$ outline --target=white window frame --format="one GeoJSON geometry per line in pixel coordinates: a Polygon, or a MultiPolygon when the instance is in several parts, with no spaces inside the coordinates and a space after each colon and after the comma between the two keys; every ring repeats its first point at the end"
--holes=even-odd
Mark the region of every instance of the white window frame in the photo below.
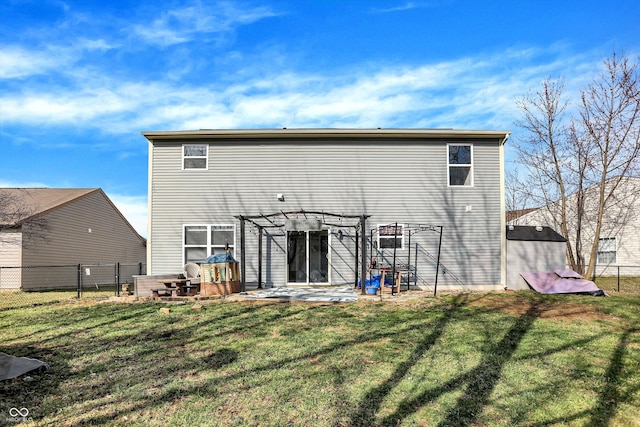
{"type": "Polygon", "coordinates": [[[405,243],[405,230],[406,228],[404,224],[398,223],[397,227],[403,231],[399,235],[396,228],[395,232],[397,233],[392,236],[381,234],[381,228],[386,227],[394,227],[397,225],[394,223],[392,224],[377,224],[377,245],[378,249],[386,249],[393,250],[393,246],[391,247],[381,247],[381,239],[400,239],[400,246],[395,249],[401,250],[405,248],[404,241],[405,243]]]}
{"type": "Polygon", "coordinates": [[[616,237],[606,237],[604,238],[600,238],[598,242],[598,246],[596,256],[596,265],[617,265],[617,252],[618,250],[617,245],[617,241],[616,237]],[[605,256],[610,257],[612,253],[613,257],[613,261],[601,262],[600,256],[605,256]]]}
{"type": "Polygon", "coordinates": [[[183,265],[187,263],[186,256],[186,248],[202,248],[206,247],[206,258],[213,254],[213,249],[223,249],[227,245],[213,244],[211,234],[212,229],[215,227],[225,227],[233,231],[233,243],[229,243],[229,247],[232,251],[232,254],[235,258],[237,243],[236,224],[183,224],[182,229],[182,255],[183,265]],[[187,227],[206,227],[206,233],[207,239],[206,244],[190,245],[186,245],[186,237],[187,227]]]}
{"type": "Polygon", "coordinates": [[[182,144],[182,170],[196,171],[199,170],[208,170],[209,144],[195,144],[182,144]],[[205,156],[200,156],[186,155],[185,151],[186,147],[190,147],[191,146],[205,147],[205,156]],[[205,168],[193,167],[185,167],[186,159],[205,159],[205,168]]]}
{"type": "Polygon", "coordinates": [[[463,188],[474,187],[474,147],[472,143],[448,143],[446,150],[447,174],[447,186],[449,187],[458,188],[462,187],[463,188]],[[470,163],[468,164],[450,163],[450,147],[470,147],[470,163]],[[469,168],[469,172],[470,176],[469,180],[469,184],[451,184],[451,170],[453,167],[464,168],[469,168]]]}

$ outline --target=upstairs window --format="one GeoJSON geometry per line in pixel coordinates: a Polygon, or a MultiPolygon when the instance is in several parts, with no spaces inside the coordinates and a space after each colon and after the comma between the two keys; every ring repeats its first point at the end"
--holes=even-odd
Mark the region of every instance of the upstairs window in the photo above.
{"type": "Polygon", "coordinates": [[[449,186],[473,186],[473,174],[472,151],[472,146],[469,144],[450,144],[447,146],[448,154],[448,170],[449,186]]]}
{"type": "Polygon", "coordinates": [[[404,236],[403,232],[404,228],[402,224],[394,225],[396,224],[388,224],[384,225],[378,225],[378,249],[393,249],[394,247],[398,249],[403,249],[404,236]]]}
{"type": "Polygon", "coordinates": [[[616,240],[615,236],[611,238],[600,238],[598,242],[597,255],[597,265],[607,265],[616,264],[617,260],[616,240]]]}
{"type": "Polygon", "coordinates": [[[184,144],[183,147],[183,169],[207,169],[208,164],[208,144],[184,144]]]}

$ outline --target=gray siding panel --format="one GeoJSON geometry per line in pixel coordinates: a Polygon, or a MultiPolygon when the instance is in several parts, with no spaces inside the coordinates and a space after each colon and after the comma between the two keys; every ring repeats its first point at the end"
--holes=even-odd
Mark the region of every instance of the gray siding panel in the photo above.
{"type": "MultiPolygon", "coordinates": [[[[22,265],[22,233],[18,231],[0,230],[0,267],[17,266],[22,265]]],[[[0,289],[19,289],[21,282],[21,269],[0,269],[0,289]]]]}
{"type": "MultiPolygon", "coordinates": [[[[440,225],[444,226],[442,262],[447,272],[438,281],[443,284],[500,285],[501,209],[500,197],[501,175],[499,143],[473,142],[474,148],[474,188],[447,187],[446,141],[417,142],[413,140],[376,142],[346,140],[267,143],[235,140],[231,143],[216,141],[197,141],[210,144],[208,170],[182,170],[182,142],[156,142],[152,151],[151,219],[151,274],[179,273],[182,267],[182,224],[237,223],[233,216],[305,209],[352,215],[368,214],[368,228],[383,223],[414,223],[440,225]],[[285,202],[277,201],[277,193],[284,193],[285,202]]],[[[354,264],[353,229],[340,241],[332,234],[332,283],[352,283],[354,264]]],[[[432,285],[437,251],[438,233],[422,232],[412,237],[412,243],[418,244],[418,267],[421,284],[432,285]]],[[[285,278],[284,237],[265,239],[265,255],[273,265],[266,278],[280,286],[285,278]]],[[[247,226],[247,282],[256,280],[257,233],[247,226]]],[[[407,259],[407,249],[398,251],[398,256],[407,259]]]]}

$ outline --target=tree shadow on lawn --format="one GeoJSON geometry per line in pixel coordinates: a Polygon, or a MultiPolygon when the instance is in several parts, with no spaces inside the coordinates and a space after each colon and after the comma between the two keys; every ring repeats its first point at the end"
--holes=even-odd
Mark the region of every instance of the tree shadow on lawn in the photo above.
{"type": "MultiPolygon", "coordinates": [[[[176,403],[194,394],[222,392],[227,383],[269,371],[292,368],[302,359],[328,355],[344,347],[391,338],[405,330],[360,331],[300,355],[286,354],[245,369],[235,369],[201,383],[189,381],[189,377],[203,370],[219,370],[236,362],[240,356],[239,349],[224,345],[224,339],[231,340],[244,333],[256,335],[263,333],[262,327],[270,327],[302,312],[307,314],[321,306],[299,308],[284,306],[282,310],[263,313],[273,305],[220,306],[207,316],[190,313],[188,321],[184,321],[185,313],[177,313],[166,316],[157,314],[158,304],[127,313],[131,306],[105,309],[113,319],[92,325],[89,330],[112,324],[116,327],[126,320],[135,320],[136,316],[156,316],[157,324],[144,323],[142,327],[107,337],[94,336],[85,342],[79,341],[74,349],[67,344],[59,349],[51,347],[52,337],[40,343],[37,332],[28,343],[15,347],[16,351],[28,350],[33,354],[48,354],[55,362],[51,378],[43,378],[44,393],[28,392],[29,387],[17,382],[10,390],[25,400],[10,400],[7,404],[33,408],[33,416],[61,425],[90,424],[109,424],[118,419],[144,414],[163,417],[164,411],[175,410],[176,403]],[[97,362],[75,369],[65,362],[75,357],[75,352],[97,358],[97,362]],[[100,349],[122,347],[124,354],[100,358],[100,349]],[[66,385],[77,387],[73,396],[67,396],[59,388],[72,378],[83,378],[66,385]],[[206,341],[219,337],[222,344],[208,350],[206,341]],[[198,346],[198,353],[190,356],[184,346],[198,346]],[[186,380],[167,388],[166,383],[175,378],[186,380]],[[220,322],[220,327],[210,327],[220,322]]],[[[445,416],[440,425],[468,425],[476,423],[502,375],[503,365],[510,360],[525,335],[538,318],[539,308],[534,305],[523,315],[518,317],[500,341],[484,350],[483,360],[473,369],[401,403],[393,413],[376,422],[376,417],[386,396],[405,378],[411,369],[436,343],[449,323],[460,316],[459,309],[468,303],[463,295],[453,299],[440,318],[429,324],[428,333],[408,358],[398,364],[395,370],[384,383],[367,393],[357,408],[345,407],[339,411],[349,419],[352,426],[396,425],[434,400],[456,389],[464,389],[463,394],[445,416]]],[[[634,391],[619,392],[619,382],[629,335],[638,332],[637,328],[623,335],[612,359],[605,388],[601,392],[600,407],[592,409],[592,425],[602,425],[615,416],[615,405],[611,406],[610,400],[622,401],[632,395],[634,391]]],[[[582,414],[573,414],[564,419],[578,419],[582,414]]],[[[78,325],[73,331],[83,332],[82,326],[78,325]]],[[[161,419],[153,418],[155,424],[161,423],[161,419]]],[[[576,343],[566,343],[567,348],[576,343]]]]}
{"type": "MultiPolygon", "coordinates": [[[[163,367],[150,364],[127,371],[128,366],[137,367],[137,361],[148,359],[150,354],[159,351],[157,346],[137,345],[146,340],[150,343],[166,344],[172,336],[172,331],[167,335],[161,323],[166,317],[158,314],[158,305],[103,305],[79,307],[84,313],[74,310],[74,314],[66,317],[60,315],[66,312],[66,306],[46,307],[44,311],[28,315],[20,321],[43,326],[39,328],[30,328],[30,333],[11,336],[10,341],[21,343],[0,346],[0,350],[9,354],[32,357],[45,362],[51,367],[46,371],[23,375],[13,380],[0,382],[0,415],[4,415],[11,408],[28,408],[33,421],[65,411],[67,405],[75,405],[74,399],[61,395],[60,386],[70,380],[76,383],[74,393],[90,401],[99,401],[116,392],[125,383],[143,382],[148,378],[163,378],[163,367]],[[122,347],[124,356],[100,357],[101,350],[107,351],[122,347]],[[144,325],[150,316],[156,316],[160,326],[148,325],[139,328],[135,325],[144,325]],[[84,366],[72,366],[80,358],[90,359],[84,366]],[[137,350],[135,354],[128,355],[128,344],[137,350]],[[108,335],[113,331],[114,336],[103,336],[105,330],[108,335]],[[75,381],[86,377],[86,381],[75,381]],[[124,372],[124,379],[118,376],[124,372]]],[[[237,357],[232,350],[221,348],[207,354],[203,365],[217,367],[234,361],[237,357]]],[[[226,317],[243,315],[252,309],[248,308],[227,313],[219,311],[220,315],[207,318],[207,322],[222,320],[226,317]]],[[[194,322],[183,331],[175,330],[176,337],[182,337],[184,333],[191,334],[202,322],[194,322]]],[[[113,413],[121,412],[119,408],[126,408],[127,404],[117,399],[113,400],[113,413]]],[[[107,417],[98,422],[109,422],[112,418],[107,417]]],[[[87,406],[87,413],[93,409],[87,406]]]]}
{"type": "Polygon", "coordinates": [[[217,345],[213,350],[206,345],[206,340],[236,335],[246,330],[257,330],[264,323],[281,322],[297,314],[299,310],[282,310],[264,315],[260,306],[218,306],[209,316],[199,316],[184,307],[182,313],[158,314],[158,304],[139,307],[125,306],[107,306],[95,307],[93,317],[118,315],[108,321],[100,321],[87,327],[77,324],[54,336],[41,340],[37,331],[27,343],[15,346],[15,353],[39,355],[51,365],[51,369],[35,383],[40,391],[19,392],[30,387],[26,384],[17,381],[12,389],[13,394],[23,396],[24,400],[14,399],[6,403],[30,408],[33,419],[46,419],[59,425],[94,424],[109,424],[119,417],[134,416],[155,409],[170,409],[175,402],[206,388],[208,393],[227,382],[224,378],[203,386],[186,381],[182,384],[166,387],[167,382],[188,378],[204,370],[218,370],[236,361],[239,355],[238,349],[217,345]],[[96,336],[100,328],[111,325],[115,328],[121,325],[126,328],[108,336],[96,336]],[[198,352],[197,356],[190,355],[185,346],[202,344],[198,352]],[[81,357],[89,360],[84,366],[78,366],[81,357]],[[207,328],[212,332],[204,335],[200,332],[207,328]],[[136,394],[136,399],[127,393],[127,389],[136,394]],[[155,324],[148,321],[149,316],[155,317],[155,324]],[[122,349],[121,354],[113,354],[114,349],[122,349]],[[104,356],[101,350],[113,352],[104,356]],[[135,313],[123,314],[133,309],[135,313]],[[211,327],[220,324],[224,327],[211,327]]]}
{"type": "Polygon", "coordinates": [[[587,425],[591,427],[596,427],[604,425],[608,425],[609,421],[615,416],[619,404],[629,401],[636,392],[640,391],[640,386],[633,387],[628,389],[623,394],[620,389],[620,381],[623,376],[625,354],[628,350],[631,336],[640,332],[640,328],[635,327],[626,328],[621,335],[613,354],[608,368],[604,376],[605,380],[605,384],[600,393],[598,401],[599,405],[591,410],[591,421],[587,425]]]}
{"type": "MultiPolygon", "coordinates": [[[[388,331],[377,333],[366,331],[346,336],[341,340],[325,345],[320,345],[303,354],[288,354],[278,355],[276,360],[268,360],[251,367],[233,370],[203,383],[187,382],[191,374],[202,370],[219,369],[236,361],[240,354],[235,348],[225,347],[206,352],[197,357],[184,357],[178,365],[174,364],[175,355],[157,356],[163,353],[157,349],[162,346],[169,348],[172,341],[188,342],[191,334],[199,329],[197,322],[176,330],[176,334],[159,333],[150,335],[149,340],[155,341],[158,346],[136,353],[135,358],[147,360],[151,357],[156,357],[156,363],[138,364],[138,369],[134,372],[122,372],[127,376],[118,378],[111,378],[108,382],[100,384],[100,395],[83,404],[80,413],[86,414],[78,422],[90,424],[112,423],[115,418],[154,411],[173,411],[176,403],[192,395],[206,394],[212,396],[219,396],[225,393],[225,387],[230,383],[256,377],[262,373],[280,370],[287,370],[288,365],[293,371],[300,360],[310,360],[325,355],[329,355],[346,347],[393,337],[398,331],[388,331]],[[120,388],[129,386],[136,377],[145,378],[145,386],[148,392],[143,398],[127,400],[113,393],[120,388]],[[173,387],[166,387],[167,379],[180,378],[186,380],[173,387]]],[[[322,306],[308,307],[300,309],[286,310],[268,316],[271,326],[301,312],[308,314],[310,310],[317,310],[322,306]]],[[[231,335],[264,323],[264,316],[260,314],[254,324],[238,321],[236,326],[216,332],[219,336],[231,335]]],[[[111,364],[105,363],[89,367],[77,375],[90,378],[92,373],[106,372],[111,364]]],[[[262,310],[265,305],[257,307],[246,307],[239,311],[236,316],[262,310]]],[[[86,384],[89,393],[97,385],[86,384]]],[[[207,318],[201,322],[210,323],[207,318]]]]}
{"type": "MultiPolygon", "coordinates": [[[[446,382],[402,402],[393,413],[376,422],[376,416],[380,409],[383,401],[398,384],[405,379],[415,362],[424,356],[437,342],[447,325],[456,315],[456,311],[466,303],[460,298],[454,298],[449,309],[436,323],[429,334],[422,340],[407,360],[399,364],[396,369],[385,382],[367,393],[351,417],[348,426],[393,426],[400,425],[402,421],[428,404],[456,389],[464,389],[455,406],[449,409],[439,426],[460,426],[475,425],[479,422],[478,418],[490,401],[491,395],[501,378],[503,367],[513,356],[524,337],[545,309],[542,304],[536,303],[531,304],[524,313],[519,316],[501,340],[484,351],[484,357],[476,367],[446,382]]],[[[550,420],[540,425],[548,425],[556,422],[591,417],[590,426],[606,425],[616,414],[615,403],[631,399],[637,388],[628,390],[623,397],[619,390],[624,356],[628,343],[628,335],[639,331],[636,327],[623,333],[611,361],[606,377],[606,385],[600,394],[599,403],[597,407],[574,414],[569,414],[561,420],[550,420]]],[[[598,337],[591,337],[582,341],[569,343],[549,352],[554,353],[592,341],[598,337]]]]}

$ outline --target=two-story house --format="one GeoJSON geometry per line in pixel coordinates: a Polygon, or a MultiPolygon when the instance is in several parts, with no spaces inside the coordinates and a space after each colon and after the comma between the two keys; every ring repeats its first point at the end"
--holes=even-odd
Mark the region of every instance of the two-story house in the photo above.
{"type": "Polygon", "coordinates": [[[430,129],[257,129],[253,130],[211,130],[142,132],[149,142],[149,217],[147,265],[150,276],[180,272],[185,263],[199,261],[228,249],[242,262],[243,281],[271,286],[312,285],[352,285],[372,267],[389,264],[392,258],[411,271],[414,283],[429,290],[439,271],[438,288],[485,290],[503,289],[505,281],[505,236],[503,170],[503,147],[510,133],[505,131],[430,129]]]}

